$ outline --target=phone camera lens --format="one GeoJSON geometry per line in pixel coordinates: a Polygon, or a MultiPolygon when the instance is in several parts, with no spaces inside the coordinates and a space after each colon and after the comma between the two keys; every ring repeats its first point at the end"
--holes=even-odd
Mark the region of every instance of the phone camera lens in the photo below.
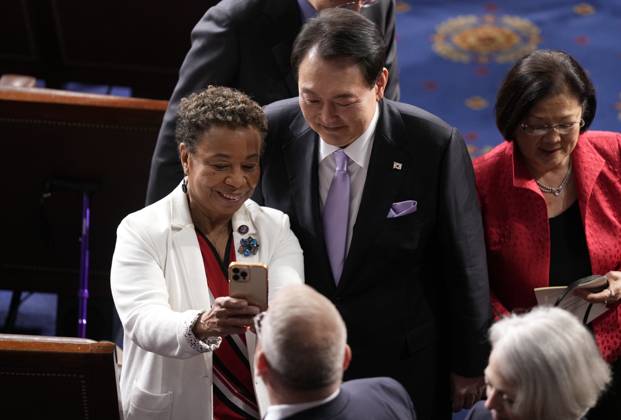
{"type": "Polygon", "coordinates": [[[233,268],[232,271],[233,273],[238,274],[239,272],[239,268],[233,268]]]}
{"type": "Polygon", "coordinates": [[[246,278],[248,275],[248,273],[244,271],[242,272],[241,273],[241,277],[245,279],[246,279],[246,278]]]}
{"type": "Polygon", "coordinates": [[[235,274],[234,274],[232,278],[234,279],[232,280],[238,281],[240,279],[239,275],[235,274]]]}

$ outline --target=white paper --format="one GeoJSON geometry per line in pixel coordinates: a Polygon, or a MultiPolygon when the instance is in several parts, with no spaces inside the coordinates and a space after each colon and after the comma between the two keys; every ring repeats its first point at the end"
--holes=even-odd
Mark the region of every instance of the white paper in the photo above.
{"type": "MultiPolygon", "coordinates": [[[[562,300],[558,307],[573,313],[582,323],[585,313],[589,306],[589,302],[570,292],[562,300]]],[[[563,294],[567,288],[566,286],[557,286],[555,287],[551,287],[535,288],[534,290],[538,305],[554,306],[555,303],[559,296],[563,294]]],[[[604,313],[609,309],[604,303],[593,303],[586,323],[589,323],[604,313]]]]}

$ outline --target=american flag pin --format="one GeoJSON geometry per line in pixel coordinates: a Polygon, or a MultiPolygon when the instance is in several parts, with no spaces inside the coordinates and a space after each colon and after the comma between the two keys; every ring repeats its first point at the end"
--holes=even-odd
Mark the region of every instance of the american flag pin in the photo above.
{"type": "Polygon", "coordinates": [[[403,165],[402,164],[402,163],[394,161],[393,164],[393,169],[397,170],[401,170],[403,165]]]}

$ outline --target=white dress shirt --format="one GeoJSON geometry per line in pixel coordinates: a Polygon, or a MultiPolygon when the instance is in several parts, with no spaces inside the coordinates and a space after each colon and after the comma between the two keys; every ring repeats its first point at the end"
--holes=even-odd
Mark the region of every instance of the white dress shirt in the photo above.
{"type": "Polygon", "coordinates": [[[312,408],[326,403],[336,398],[340,391],[340,387],[332,394],[324,399],[312,402],[296,404],[289,404],[273,405],[269,407],[263,420],[279,420],[293,415],[304,410],[312,408]]]}
{"type": "MultiPolygon", "coordinates": [[[[369,162],[373,144],[375,131],[379,117],[379,107],[377,104],[376,109],[373,117],[369,125],[362,135],[356,139],[346,147],[343,150],[348,157],[348,170],[351,184],[350,189],[350,196],[349,217],[347,235],[347,251],[349,250],[353,231],[360,204],[368,170],[369,162]]],[[[339,149],[338,147],[327,143],[320,138],[318,159],[319,157],[319,166],[318,170],[320,203],[322,212],[336,168],[336,164],[333,152],[339,149]]]]}

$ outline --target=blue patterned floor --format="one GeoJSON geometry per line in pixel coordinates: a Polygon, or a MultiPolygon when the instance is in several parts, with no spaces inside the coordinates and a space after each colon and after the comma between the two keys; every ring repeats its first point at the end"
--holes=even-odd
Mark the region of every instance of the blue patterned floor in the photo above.
{"type": "Polygon", "coordinates": [[[473,156],[480,155],[502,141],[494,122],[493,108],[496,92],[505,74],[516,58],[535,48],[561,49],[573,55],[589,72],[597,90],[598,108],[592,128],[602,130],[621,131],[621,46],[621,0],[578,2],[559,0],[530,0],[495,2],[476,0],[465,1],[461,0],[397,0],[400,12],[397,19],[398,51],[400,63],[402,100],[422,107],[438,115],[460,130],[468,143],[473,156]]]}

